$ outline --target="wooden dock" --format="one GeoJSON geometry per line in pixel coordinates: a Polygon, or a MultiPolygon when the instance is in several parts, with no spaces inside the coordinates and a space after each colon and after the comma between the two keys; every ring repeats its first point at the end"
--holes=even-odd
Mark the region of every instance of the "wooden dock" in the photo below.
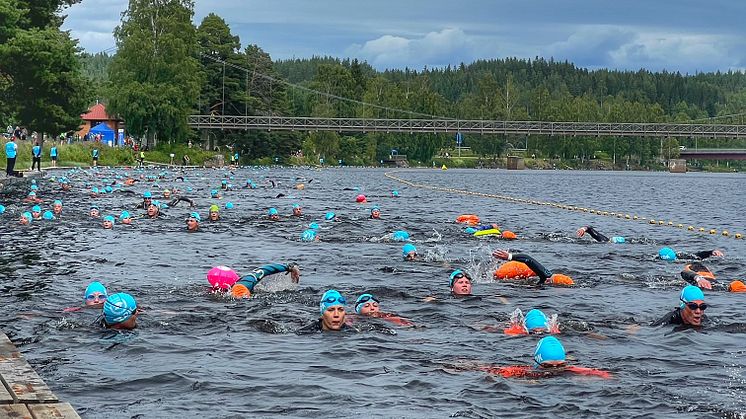
{"type": "Polygon", "coordinates": [[[37,419],[65,419],[80,418],[72,406],[68,403],[62,403],[58,399],[23,357],[20,352],[4,333],[0,333],[0,380],[2,384],[0,388],[0,418],[37,419]]]}

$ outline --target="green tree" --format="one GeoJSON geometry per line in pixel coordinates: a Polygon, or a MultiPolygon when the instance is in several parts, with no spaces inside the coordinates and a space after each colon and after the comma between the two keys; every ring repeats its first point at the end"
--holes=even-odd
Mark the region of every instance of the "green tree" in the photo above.
{"type": "Polygon", "coordinates": [[[88,96],[87,82],[82,75],[77,53],[77,41],[71,39],[68,33],[60,30],[64,17],[60,14],[63,8],[75,1],[55,0],[34,1],[26,0],[0,0],[0,68],[0,91],[3,111],[14,115],[21,124],[38,131],[55,134],[64,131],[77,129],[80,124],[80,114],[84,111],[88,96]]]}
{"type": "Polygon", "coordinates": [[[128,8],[123,14],[121,23],[114,32],[117,42],[118,50],[110,66],[110,83],[109,106],[110,111],[123,117],[131,134],[147,137],[148,144],[154,146],[158,137],[183,142],[190,134],[186,119],[197,102],[202,76],[197,55],[196,29],[192,23],[194,4],[192,0],[130,0],[128,8]]]}

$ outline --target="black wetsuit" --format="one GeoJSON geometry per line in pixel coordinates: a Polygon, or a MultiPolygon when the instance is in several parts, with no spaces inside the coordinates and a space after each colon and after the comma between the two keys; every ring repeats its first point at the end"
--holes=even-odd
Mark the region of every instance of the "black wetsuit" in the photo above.
{"type": "Polygon", "coordinates": [[[677,252],[676,255],[678,259],[693,260],[703,260],[713,256],[713,252],[716,250],[706,250],[708,251],[703,251],[692,253],[681,252],[677,252]]]}
{"type": "MultiPolygon", "coordinates": [[[[652,323],[651,326],[672,325],[683,325],[691,327],[699,327],[685,323],[682,317],[681,312],[682,308],[676,308],[660,319],[652,323]]],[[[703,325],[707,317],[703,315],[702,320],[703,325]]]]}
{"type": "MultiPolygon", "coordinates": [[[[694,263],[687,264],[681,272],[681,277],[690,284],[695,286],[699,286],[697,283],[697,276],[699,276],[703,273],[711,273],[711,271],[703,264],[699,262],[692,262],[694,263]]],[[[709,278],[705,276],[705,277],[710,283],[713,290],[728,291],[728,284],[720,282],[713,278],[709,278]]]]}
{"type": "Polygon", "coordinates": [[[170,207],[176,206],[179,202],[184,201],[189,203],[191,207],[194,207],[195,205],[193,200],[187,197],[176,197],[176,198],[166,204],[170,207]]]}
{"type": "Polygon", "coordinates": [[[597,231],[594,227],[590,226],[586,226],[586,233],[588,233],[592,238],[598,242],[609,242],[610,240],[609,238],[597,231]]]}
{"type": "Polygon", "coordinates": [[[553,272],[549,270],[536,260],[530,256],[525,254],[518,253],[516,254],[512,254],[511,260],[521,262],[527,265],[539,278],[538,284],[542,284],[546,282],[546,280],[552,276],[553,272]]]}

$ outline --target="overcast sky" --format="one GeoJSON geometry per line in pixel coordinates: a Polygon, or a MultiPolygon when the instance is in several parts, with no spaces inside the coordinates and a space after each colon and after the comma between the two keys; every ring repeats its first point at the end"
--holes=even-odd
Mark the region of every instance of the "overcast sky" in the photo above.
{"type": "MultiPolygon", "coordinates": [[[[244,46],[251,43],[259,45],[275,59],[321,55],[359,58],[379,69],[408,67],[417,69],[470,62],[476,59],[513,57],[532,58],[538,56],[570,61],[582,67],[597,68],[666,70],[683,72],[746,70],[746,0],[563,0],[373,0],[196,0],[195,24],[212,11],[225,19],[244,46]]],[[[65,26],[88,52],[98,52],[115,46],[112,33],[128,4],[128,0],[84,0],[68,10],[65,26]]]]}

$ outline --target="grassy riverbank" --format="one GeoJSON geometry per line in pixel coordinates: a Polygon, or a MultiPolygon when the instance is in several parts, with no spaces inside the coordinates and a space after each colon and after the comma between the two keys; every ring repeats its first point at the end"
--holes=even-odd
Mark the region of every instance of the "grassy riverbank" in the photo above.
{"type": "MultiPolygon", "coordinates": [[[[138,154],[129,148],[109,147],[101,144],[85,143],[57,145],[58,153],[57,167],[89,167],[92,163],[92,152],[95,147],[99,150],[98,166],[126,166],[136,164],[138,154]]],[[[167,164],[171,162],[170,153],[174,154],[174,164],[182,165],[182,158],[186,153],[191,159],[191,165],[201,166],[207,160],[213,157],[218,153],[210,152],[195,148],[189,148],[185,145],[166,145],[157,149],[145,152],[145,160],[152,162],[167,164]]],[[[18,147],[18,155],[15,167],[17,171],[28,170],[31,166],[32,144],[28,141],[17,141],[18,147]]],[[[42,156],[42,168],[48,168],[52,167],[49,155],[51,143],[47,141],[43,147],[42,156]]],[[[0,158],[0,167],[4,169],[6,165],[6,158],[0,158]]]]}

